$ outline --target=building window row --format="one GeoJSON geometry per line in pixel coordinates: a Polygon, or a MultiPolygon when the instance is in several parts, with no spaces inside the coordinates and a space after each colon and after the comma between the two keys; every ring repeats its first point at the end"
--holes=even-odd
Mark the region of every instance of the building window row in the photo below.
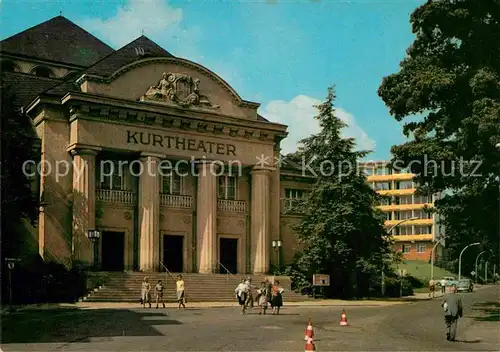
{"type": "Polygon", "coordinates": [[[379,175],[405,174],[407,174],[412,173],[406,168],[393,168],[386,166],[367,166],[365,165],[361,167],[361,169],[364,174],[368,176],[379,175]]]}
{"type": "Polygon", "coordinates": [[[405,220],[413,218],[424,219],[432,219],[433,215],[431,212],[429,212],[422,210],[409,210],[407,211],[396,211],[394,212],[390,211],[384,212],[387,221],[388,220],[405,220]]]}
{"type": "Polygon", "coordinates": [[[394,229],[393,234],[394,235],[404,236],[407,235],[427,235],[432,234],[433,228],[433,226],[399,226],[394,229]]]}
{"type": "Polygon", "coordinates": [[[380,201],[379,205],[403,205],[424,204],[432,204],[432,196],[426,196],[404,195],[401,196],[384,196],[380,201]]]}
{"type": "MultiPolygon", "coordinates": [[[[427,251],[427,244],[423,243],[418,243],[416,246],[416,252],[419,253],[426,253],[427,251]]],[[[405,245],[401,245],[400,249],[402,253],[410,253],[412,249],[412,245],[410,244],[403,244],[405,245]]]]}

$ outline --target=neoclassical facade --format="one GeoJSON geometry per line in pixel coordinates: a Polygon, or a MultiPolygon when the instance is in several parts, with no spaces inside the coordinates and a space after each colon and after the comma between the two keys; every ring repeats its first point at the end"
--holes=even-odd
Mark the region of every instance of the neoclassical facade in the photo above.
{"type": "Polygon", "coordinates": [[[96,266],[102,270],[116,271],[131,270],[214,273],[268,273],[273,266],[290,262],[298,245],[292,228],[300,219],[300,214],[284,214],[287,204],[305,196],[313,178],[303,175],[297,164],[281,162],[280,141],[287,136],[286,126],[268,121],[256,112],[260,104],[243,100],[221,77],[197,63],[174,56],[144,36],[116,51],[63,17],[59,16],[2,41],[3,82],[9,82],[20,98],[19,104],[31,119],[41,144],[40,159],[26,164],[26,170],[35,177],[42,204],[37,228],[32,230],[41,256],[47,259],[71,265],[96,266]],[[63,48],[64,33],[71,33],[71,43],[80,54],[65,53],[63,48]],[[87,237],[90,229],[100,229],[101,237],[95,244],[87,237]],[[45,49],[38,52],[29,44],[36,42],[45,49]]]}

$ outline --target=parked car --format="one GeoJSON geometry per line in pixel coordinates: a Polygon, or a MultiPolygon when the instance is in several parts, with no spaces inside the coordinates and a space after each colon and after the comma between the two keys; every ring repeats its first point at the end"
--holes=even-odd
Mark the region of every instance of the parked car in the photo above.
{"type": "Polygon", "coordinates": [[[443,279],[437,281],[437,286],[441,287],[442,286],[442,282],[444,279],[445,286],[448,287],[453,286],[457,286],[458,284],[458,282],[455,277],[443,277],[443,279]]]}
{"type": "Polygon", "coordinates": [[[457,292],[473,292],[474,285],[473,284],[472,280],[468,279],[461,279],[456,286],[457,290],[457,292]]]}

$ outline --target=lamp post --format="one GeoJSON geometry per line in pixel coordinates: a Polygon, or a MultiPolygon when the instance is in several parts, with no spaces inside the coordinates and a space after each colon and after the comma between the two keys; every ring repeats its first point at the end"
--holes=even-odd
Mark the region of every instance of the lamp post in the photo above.
{"type": "Polygon", "coordinates": [[[480,252],[476,258],[475,263],[475,284],[477,284],[478,268],[478,260],[479,258],[482,254],[487,252],[486,250],[481,252],[480,252]]]}
{"type": "Polygon", "coordinates": [[[11,310],[12,308],[13,300],[13,296],[12,291],[13,293],[12,286],[12,272],[15,266],[15,263],[20,261],[19,259],[15,258],[5,258],[5,260],[7,263],[8,270],[9,274],[9,305],[11,310]]]}
{"type": "MultiPolygon", "coordinates": [[[[406,222],[419,219],[418,217],[413,217],[411,218],[402,220],[397,223],[388,229],[387,232],[390,236],[391,234],[393,229],[397,228],[397,227],[406,222]]],[[[385,294],[385,275],[384,271],[385,269],[385,265],[383,261],[382,263],[381,282],[381,292],[382,298],[385,294]]]]}
{"type": "Polygon", "coordinates": [[[478,242],[470,244],[463,248],[459,256],[459,268],[458,279],[460,282],[461,276],[461,259],[463,254],[466,249],[472,246],[475,246],[480,244],[481,243],[478,242]]]}
{"type": "Polygon", "coordinates": [[[277,260],[278,270],[279,270],[281,266],[280,265],[280,250],[282,246],[282,242],[280,240],[274,241],[273,239],[272,244],[272,246],[277,254],[277,260]]]}
{"type": "Polygon", "coordinates": [[[434,278],[433,274],[434,264],[434,252],[438,244],[440,244],[444,238],[444,237],[440,239],[439,239],[433,247],[431,253],[431,273],[430,275],[432,281],[434,278]]]}
{"type": "Polygon", "coordinates": [[[87,236],[89,240],[93,243],[93,252],[94,250],[93,257],[93,264],[95,269],[99,268],[98,267],[98,260],[97,243],[99,240],[101,235],[100,230],[96,229],[91,229],[87,231],[87,236]]]}

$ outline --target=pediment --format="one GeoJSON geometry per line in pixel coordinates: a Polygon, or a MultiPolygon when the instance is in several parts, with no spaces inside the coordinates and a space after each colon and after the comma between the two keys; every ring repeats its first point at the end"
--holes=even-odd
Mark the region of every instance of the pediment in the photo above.
{"type": "Polygon", "coordinates": [[[146,58],[122,67],[107,77],[100,77],[93,75],[86,75],[81,82],[82,91],[90,93],[122,99],[138,101],[148,104],[155,104],[167,107],[187,109],[197,111],[207,111],[240,118],[258,120],[257,110],[260,104],[243,100],[229,84],[213,72],[202,66],[188,60],[171,57],[163,58],[146,58]]]}
{"type": "Polygon", "coordinates": [[[185,108],[220,111],[220,105],[213,104],[207,95],[203,94],[200,88],[200,79],[184,73],[164,72],[159,80],[155,85],[151,86],[139,100],[143,102],[149,102],[185,108]]]}

